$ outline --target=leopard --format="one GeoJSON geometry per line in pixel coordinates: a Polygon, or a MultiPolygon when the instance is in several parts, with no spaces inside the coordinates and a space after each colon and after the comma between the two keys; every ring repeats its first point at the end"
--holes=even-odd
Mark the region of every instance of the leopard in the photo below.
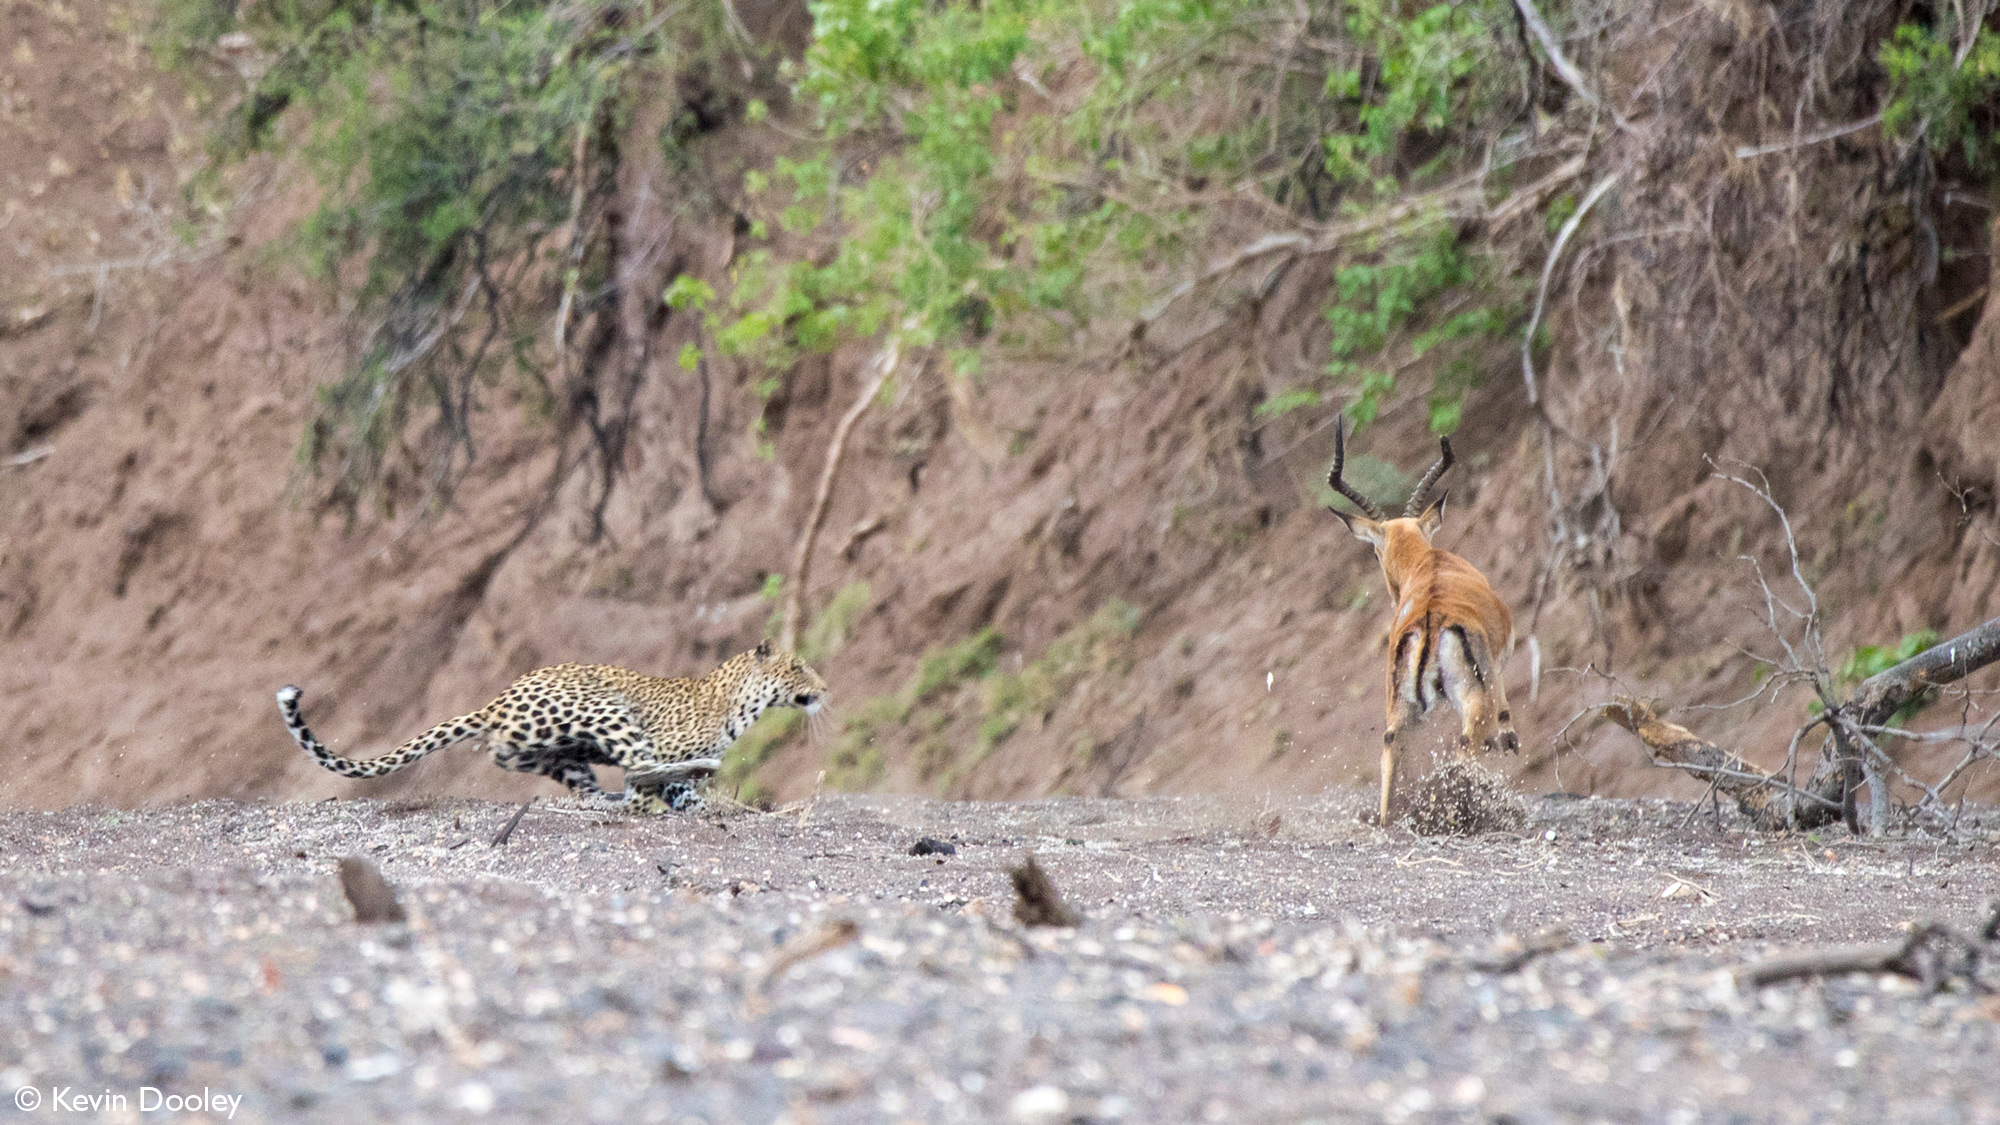
{"type": "Polygon", "coordinates": [[[775,651],[768,641],[730,658],[700,678],[662,678],[606,664],[566,663],[540,668],[520,676],[502,694],[481,709],[438,723],[386,754],[366,759],[343,758],[326,748],[304,723],[301,688],[289,684],[276,693],[281,715],[294,742],[324,768],[352,779],[377,778],[402,770],[429,754],[468,739],[483,740],[496,766],[513,771],[540,774],[562,783],[587,807],[650,813],[699,811],[706,807],[708,783],[720,767],[722,755],[768,708],[794,707],[813,717],[823,708],[828,689],[821,675],[790,652],[775,651]],[[625,788],[617,794],[604,790],[591,767],[612,764],[624,770],[625,788]]]}

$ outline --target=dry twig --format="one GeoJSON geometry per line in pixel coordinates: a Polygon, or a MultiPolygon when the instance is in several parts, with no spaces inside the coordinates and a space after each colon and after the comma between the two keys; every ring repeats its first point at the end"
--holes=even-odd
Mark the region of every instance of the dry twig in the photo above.
{"type": "Polygon", "coordinates": [[[854,942],[860,935],[859,925],[852,920],[843,918],[826,923],[810,933],[792,939],[776,951],[768,968],[753,987],[761,993],[799,964],[854,942]]]}
{"type": "Polygon", "coordinates": [[[1941,990],[1955,980],[1965,980],[1980,988],[1976,975],[1981,951],[1978,945],[1940,923],[1930,922],[1913,926],[1902,941],[1872,945],[1811,950],[1771,957],[1738,970],[1738,980],[1754,988],[1793,979],[1859,973],[1892,973],[1916,980],[1933,990],[1941,990]]]}
{"type": "Polygon", "coordinates": [[[529,807],[535,803],[538,798],[531,798],[522,803],[502,828],[491,839],[490,846],[499,847],[506,845],[516,827],[522,819],[529,807]]]}
{"type": "Polygon", "coordinates": [[[1568,930],[1559,926],[1551,926],[1540,930],[1524,938],[1515,934],[1503,934],[1496,938],[1492,948],[1486,956],[1466,958],[1467,967],[1480,972],[1503,975],[1518,971],[1537,958],[1570,948],[1575,944],[1568,930]]]}
{"type": "Polygon", "coordinates": [[[1564,53],[1558,41],[1532,0],[1516,0],[1516,6],[1530,32],[1547,55],[1558,76],[1591,107],[1598,107],[1601,103],[1581,71],[1564,53]]]}

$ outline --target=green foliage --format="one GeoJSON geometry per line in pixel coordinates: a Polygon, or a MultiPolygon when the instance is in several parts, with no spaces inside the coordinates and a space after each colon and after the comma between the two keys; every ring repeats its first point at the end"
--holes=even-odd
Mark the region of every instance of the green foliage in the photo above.
{"type": "Polygon", "coordinates": [[[1090,618],[1059,637],[1035,661],[1025,664],[1018,672],[994,674],[987,683],[975,751],[976,760],[986,756],[1031,717],[1048,713],[1088,673],[1109,670],[1122,672],[1130,668],[1129,640],[1139,625],[1139,610],[1115,597],[1090,618]]]}
{"type": "Polygon", "coordinates": [[[1413,139],[1445,133],[1466,125],[1492,95],[1494,83],[1506,80],[1507,58],[1495,33],[1512,17],[1507,3],[1441,3],[1405,17],[1400,6],[1376,0],[1361,0],[1344,6],[1347,29],[1359,52],[1353,64],[1336,69],[1326,77],[1326,95],[1353,107],[1348,127],[1331,132],[1325,140],[1328,170],[1336,179],[1372,188],[1377,195],[1394,196],[1445,162],[1433,160],[1412,169],[1404,158],[1413,139]]]}
{"type": "MultiPolygon", "coordinates": [[[[1435,185],[1475,159],[1516,62],[1503,33],[1513,17],[1508,3],[1437,4],[1410,15],[1379,0],[1361,0],[1343,7],[1354,60],[1329,72],[1324,89],[1346,112],[1325,140],[1327,174],[1349,188],[1346,210],[1363,216],[1370,200],[1391,203],[1435,185]]],[[[1373,240],[1336,268],[1333,299],[1326,312],[1330,335],[1327,375],[1352,394],[1345,409],[1359,431],[1398,390],[1398,371],[1424,362],[1429,369],[1428,422],[1434,433],[1449,434],[1459,426],[1465,394],[1478,383],[1478,364],[1484,344],[1510,334],[1518,319],[1518,286],[1501,277],[1485,247],[1462,236],[1443,213],[1419,214],[1373,240]]],[[[1264,410],[1273,415],[1317,403],[1322,395],[1315,388],[1295,388],[1273,397],[1264,410]]]]}
{"type": "Polygon", "coordinates": [[[913,704],[923,702],[964,680],[981,678],[992,671],[1003,644],[1002,636],[990,625],[958,644],[930,651],[920,660],[918,670],[906,689],[913,704]]]}
{"type": "Polygon", "coordinates": [[[1089,618],[1063,634],[1035,659],[1008,673],[998,668],[1003,637],[990,626],[957,643],[931,649],[920,659],[918,669],[896,694],[867,701],[845,722],[828,759],[828,781],[840,788],[864,789],[879,782],[887,767],[879,743],[884,736],[898,730],[917,735],[917,771],[946,790],[1029,720],[1052,709],[1086,676],[1099,672],[1124,673],[1132,664],[1130,640],[1139,625],[1139,610],[1115,597],[1089,618]],[[969,755],[954,747],[948,728],[964,717],[977,720],[973,748],[969,755]]]}
{"type": "MultiPolygon", "coordinates": [[[[1517,75],[1511,6],[1500,0],[1435,5],[1408,16],[1385,0],[1302,8],[1269,0],[995,0],[815,0],[813,41],[792,75],[797,103],[812,110],[810,141],[744,181],[768,241],[741,262],[716,331],[722,349],[782,368],[802,353],[823,351],[891,329],[976,359],[975,346],[1029,344],[1046,325],[1061,333],[1149,296],[1160,268],[1175,268],[1202,245],[1210,211],[1199,194],[1207,183],[1240,184],[1317,218],[1334,209],[1356,216],[1470,168],[1517,75]],[[1311,42],[1272,70],[1271,34],[1305,16],[1296,31],[1311,42]]],[[[1329,318],[1335,339],[1334,379],[1363,395],[1355,416],[1371,417],[1395,384],[1388,362],[1424,360],[1435,373],[1430,421],[1442,433],[1454,428],[1479,341],[1510,329],[1513,309],[1477,246],[1463,245],[1442,212],[1405,221],[1347,256],[1329,318]]],[[[1265,418],[1321,403],[1325,387],[1282,388],[1259,408],[1265,418]]]]}
{"type": "MultiPolygon", "coordinates": [[[[319,11],[285,8],[301,32],[296,64],[273,67],[259,93],[311,107],[305,154],[325,194],[302,230],[303,248],[321,275],[332,279],[359,249],[363,264],[353,294],[364,313],[379,310],[383,320],[357,366],[322,392],[322,414],[306,453],[316,461],[333,447],[362,459],[349,465],[356,486],[373,476],[402,428],[412,399],[429,398],[440,407],[452,436],[468,445],[469,380],[491,358],[507,327],[494,313],[493,265],[524,246],[528,230],[553,227],[567,217],[571,192],[565,171],[576,132],[591,127],[627,69],[612,38],[595,34],[593,12],[484,0],[449,0],[359,11],[337,3],[319,11]],[[488,297],[485,341],[464,352],[438,334],[478,296],[488,297]]],[[[246,143],[262,143],[258,121],[245,120],[246,143]]]]}
{"type": "Polygon", "coordinates": [[[788,708],[774,708],[767,711],[726,750],[714,783],[720,791],[734,795],[741,802],[754,805],[769,797],[769,791],[756,777],[757,773],[804,725],[802,712],[788,708]]]}
{"type": "Polygon", "coordinates": [[[1004,639],[990,626],[955,644],[931,648],[920,660],[918,669],[896,694],[867,701],[844,724],[828,757],[828,781],[837,788],[861,791],[879,783],[887,764],[877,743],[880,734],[910,724],[921,706],[969,680],[977,680],[991,673],[1004,639]]]}
{"type": "MultiPolygon", "coordinates": [[[[1848,694],[1863,681],[1909,659],[1938,644],[1941,639],[1937,633],[1927,628],[1907,634],[1894,647],[1866,645],[1858,647],[1835,673],[1836,689],[1844,695],[1848,694]]],[[[1885,725],[1901,726],[1916,714],[1930,699],[1929,693],[1921,693],[1900,708],[1887,720],[1885,725]]]]}
{"type": "Polygon", "coordinates": [[[162,0],[157,9],[155,32],[153,36],[155,53],[169,66],[180,66],[187,63],[205,47],[236,27],[236,5],[233,0],[162,0]]]}
{"type": "Polygon", "coordinates": [[[716,294],[712,286],[702,279],[688,275],[678,275],[663,292],[662,301],[675,310],[703,311],[715,300],[716,294]]]}
{"type": "MultiPolygon", "coordinates": [[[[1349,450],[1343,470],[1343,480],[1383,509],[1398,508],[1406,502],[1414,483],[1414,479],[1394,464],[1379,458],[1349,450]]],[[[1322,506],[1336,505],[1345,510],[1352,510],[1352,506],[1325,484],[1325,475],[1330,466],[1330,459],[1318,474],[1316,502],[1322,506]]]]}
{"type": "Polygon", "coordinates": [[[1866,645],[1858,647],[1843,664],[1836,675],[1843,685],[1852,686],[1907,660],[1936,645],[1941,638],[1935,631],[1924,629],[1907,634],[1894,647],[1866,645]]]}
{"type": "MultiPolygon", "coordinates": [[[[1861,682],[1915,656],[1938,643],[1940,637],[1932,630],[1924,629],[1907,634],[1894,647],[1866,645],[1857,647],[1833,674],[1833,691],[1840,696],[1849,696],[1861,682]]],[[[1886,720],[1887,725],[1900,726],[1917,713],[1930,699],[1929,692],[1921,692],[1886,720]]],[[[1807,711],[1816,716],[1824,713],[1824,705],[1816,699],[1808,702],[1807,711]]],[[[1761,667],[1753,671],[1753,682],[1761,682],[1768,670],[1761,667]]]]}
{"type": "Polygon", "coordinates": [[[1882,128],[1888,135],[1907,141],[1919,139],[1940,153],[1957,147],[1972,172],[1991,176],[1998,167],[1993,115],[1996,93],[2000,93],[2000,37],[1981,25],[1962,64],[1956,63],[1956,53],[1947,32],[1938,27],[1906,23],[1899,25],[1877,54],[1889,78],[1890,94],[1882,109],[1882,128]]]}
{"type": "MultiPolygon", "coordinates": [[[[309,270],[336,288],[359,330],[354,363],[326,388],[300,454],[314,468],[336,465],[349,500],[401,467],[427,478],[431,491],[447,487],[458,459],[472,456],[477,391],[511,367],[526,384],[529,410],[545,410],[554,397],[529,349],[547,321],[534,306],[554,298],[529,266],[553,232],[576,229],[578,203],[612,183],[621,121],[666,66],[691,67],[688,46],[720,23],[717,3],[667,7],[650,0],[547,5],[518,0],[292,0],[237,6],[206,0],[167,0],[159,34],[165,44],[211,43],[224,28],[247,32],[270,61],[211,139],[222,164],[266,147],[298,155],[319,186],[319,204],[297,230],[295,251],[309,270]],[[412,445],[404,429],[415,419],[427,420],[423,437],[412,445]]],[[[567,245],[568,261],[554,276],[570,292],[596,292],[608,265],[567,245]]]]}
{"type": "MultiPolygon", "coordinates": [[[[1372,419],[1412,367],[1428,375],[1431,428],[1451,432],[1489,341],[1512,330],[1519,300],[1492,252],[1443,205],[1375,223],[1383,208],[1444,188],[1493,163],[1493,139],[1518,116],[1520,46],[1507,0],[1467,0],[1415,8],[1379,0],[811,0],[812,34],[803,57],[780,68],[793,93],[788,109],[738,90],[742,121],[771,123],[782,152],[742,172],[749,238],[723,286],[678,277],[661,296],[707,329],[677,360],[693,367],[708,347],[764,367],[752,390],[769,400],[796,358],[897,331],[911,347],[939,347],[966,376],[990,350],[1066,347],[1099,317],[1135,313],[1211,253],[1214,227],[1239,236],[1247,198],[1257,223],[1289,212],[1302,222],[1361,221],[1373,231],[1337,252],[1328,321],[1331,361],[1323,378],[1275,391],[1259,410],[1265,418],[1342,399],[1358,423],[1372,419]]],[[[475,391],[512,365],[537,404],[567,401],[541,381],[533,349],[556,299],[604,294],[613,264],[547,238],[574,225],[577,195],[616,182],[620,131],[639,93],[727,36],[721,3],[533,5],[523,0],[283,0],[246,9],[249,27],[274,58],[223,133],[226,150],[272,146],[302,151],[323,193],[301,236],[303,254],[374,327],[348,376],[328,388],[304,454],[316,466],[335,459],[358,489],[401,454],[413,419],[435,417],[413,458],[448,477],[453,456],[471,454],[475,391]],[[495,271],[555,254],[561,286],[528,293],[495,271]]],[[[217,0],[171,0],[173,25],[205,36],[225,25],[217,0]]],[[[761,453],[775,455],[762,414],[753,425],[761,453]]]]}
{"type": "Polygon", "coordinates": [[[1259,404],[1255,409],[1254,416],[1259,419],[1284,416],[1297,410],[1316,407],[1322,403],[1324,396],[1320,390],[1313,388],[1290,388],[1280,392],[1259,404]]]}
{"type": "Polygon", "coordinates": [[[1432,310],[1440,297],[1455,290],[1487,291],[1492,287],[1454,230],[1441,225],[1421,239],[1411,239],[1371,262],[1358,262],[1336,270],[1335,299],[1326,312],[1331,332],[1329,374],[1355,384],[1358,394],[1346,409],[1358,429],[1372,420],[1396,386],[1395,370],[1379,364],[1396,338],[1407,337],[1405,348],[1412,361],[1438,350],[1428,421],[1434,433],[1449,434],[1457,429],[1465,392],[1477,383],[1476,345],[1506,335],[1515,319],[1510,305],[1483,304],[1447,315],[1435,315],[1427,327],[1415,329],[1417,317],[1432,310]]]}

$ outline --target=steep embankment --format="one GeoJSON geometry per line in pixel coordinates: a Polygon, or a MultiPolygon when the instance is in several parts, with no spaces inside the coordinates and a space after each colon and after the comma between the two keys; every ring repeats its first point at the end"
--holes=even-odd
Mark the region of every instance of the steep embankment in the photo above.
{"type": "MultiPolygon", "coordinates": [[[[672,362],[693,325],[662,315],[632,387],[632,429],[595,531],[602,482],[561,427],[491,389],[472,466],[445,511],[341,516],[294,467],[316,390],[352,359],[335,301],[268,250],[301,212],[305,187],[282,166],[254,161],[226,179],[220,233],[185,247],[171,228],[202,139],[174,81],[155,69],[133,32],[149,12],[85,0],[5,8],[5,59],[6,335],[0,342],[0,701],[14,806],[424,790],[500,797],[544,790],[458,752],[366,788],[320,773],[286,743],[270,691],[300,682],[315,726],[342,750],[364,754],[488,697],[515,674],[554,660],[598,660],[688,674],[761,636],[774,609],[765,578],[787,569],[835,421],[859,390],[865,353],[805,359],[767,406],[747,370],[721,366],[707,408],[709,486],[702,487],[698,378],[672,362]]],[[[1768,651],[1762,598],[1740,554],[1784,560],[1776,522],[1748,493],[1712,477],[1705,457],[1759,468],[1790,515],[1824,607],[1831,658],[1920,629],[1957,630],[2000,611],[2000,531],[1992,501],[2000,459],[2000,323],[1984,317],[1988,234],[1976,207],[1912,212],[1894,146],[1870,134],[1744,159],[1738,147],[1791,136],[1793,118],[1765,104],[1801,63],[1772,63],[1812,22],[1633,7],[1607,33],[1606,96],[1639,107],[1600,153],[1624,180],[1555,274],[1541,382],[1556,430],[1559,534],[1552,536],[1540,433],[1510,343],[1493,347],[1466,410],[1446,542],[1488,570],[1542,655],[1538,689],[1524,648],[1507,674],[1526,744],[1524,784],[1611,793],[1697,790],[1644,768],[1622,736],[1585,731],[1559,755],[1553,738],[1580,705],[1621,688],[1692,702],[1736,698],[1758,674],[1741,649],[1768,651]]],[[[1369,777],[1379,741],[1381,592],[1373,560],[1316,506],[1331,434],[1324,411],[1265,419],[1255,410],[1298,372],[1323,366],[1328,273],[1307,260],[1276,275],[1250,316],[1211,332],[1221,297],[1203,293],[1133,346],[990,362],[980,381],[917,380],[863,421],[834,496],[812,589],[839,726],[779,743],[758,776],[779,797],[803,793],[831,760],[832,783],[981,795],[1307,790],[1369,777]]],[[[712,222],[657,219],[648,285],[681,271],[721,279],[740,248],[725,207],[712,222]]],[[[1414,394],[1390,403],[1366,437],[1370,452],[1412,474],[1434,453],[1414,394]]],[[[1803,701],[1794,692],[1769,711],[1716,718],[1707,729],[1769,759],[1781,753],[1803,701]]],[[[1815,112],[1858,119],[1876,108],[1865,83],[1815,112]]],[[[728,126],[711,145],[755,150],[746,126],[728,126]]],[[[1546,238],[1511,265],[1535,277],[1546,238]]]]}

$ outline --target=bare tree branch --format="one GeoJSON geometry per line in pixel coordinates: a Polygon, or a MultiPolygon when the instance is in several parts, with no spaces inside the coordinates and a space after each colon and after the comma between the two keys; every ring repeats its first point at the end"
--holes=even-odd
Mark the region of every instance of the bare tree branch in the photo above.
{"type": "Polygon", "coordinates": [[[1981,949],[1971,941],[1939,923],[1929,922],[1913,926],[1904,940],[1874,945],[1806,951],[1770,957],[1737,971],[1739,981],[1753,988],[1798,978],[1861,973],[1891,973],[1915,979],[1936,990],[1955,979],[1972,981],[1976,985],[1981,949]]]}
{"type": "Polygon", "coordinates": [[[1934,686],[1955,682],[1975,671],[2000,660],[2000,616],[1937,645],[1864,681],[1855,692],[1856,720],[1864,727],[1880,726],[1896,711],[1934,686]]]}
{"type": "Polygon", "coordinates": [[[1559,76],[1577,95],[1594,108],[1602,103],[1591,89],[1585,75],[1564,53],[1557,39],[1532,0],[1516,0],[1516,6],[1531,33],[1546,54],[1559,76]]]}

